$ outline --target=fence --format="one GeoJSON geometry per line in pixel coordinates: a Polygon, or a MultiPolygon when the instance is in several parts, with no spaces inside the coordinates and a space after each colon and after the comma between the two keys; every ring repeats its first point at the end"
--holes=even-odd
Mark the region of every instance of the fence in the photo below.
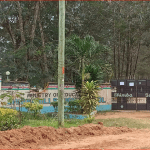
{"type": "MultiPolygon", "coordinates": [[[[56,83],[49,83],[48,88],[47,86],[46,90],[40,90],[38,93],[33,90],[30,89],[30,87],[29,83],[25,82],[15,82],[11,81],[13,82],[7,82],[2,84],[1,91],[1,93],[3,93],[9,90],[10,91],[16,91],[21,92],[25,94],[24,96],[25,100],[22,103],[30,101],[31,98],[37,97],[41,97],[43,100],[40,101],[41,104],[43,104],[43,108],[40,113],[53,112],[55,111],[53,105],[52,107],[51,102],[56,101],[58,98],[58,87],[56,83]]],[[[99,105],[96,107],[97,111],[102,111],[111,110],[111,89],[110,84],[102,84],[99,88],[99,105]]],[[[78,94],[76,88],[75,90],[75,85],[67,83],[64,87],[64,95],[65,101],[69,102],[70,101],[75,99],[78,98],[78,94]]],[[[19,107],[19,104],[17,98],[13,103],[11,106],[8,102],[7,105],[7,107],[15,107],[18,111],[19,107]]],[[[2,102],[7,102],[7,100],[5,98],[4,100],[0,100],[0,107],[2,106],[1,103],[2,102]]],[[[20,109],[23,111],[28,111],[23,107],[20,109]]]]}

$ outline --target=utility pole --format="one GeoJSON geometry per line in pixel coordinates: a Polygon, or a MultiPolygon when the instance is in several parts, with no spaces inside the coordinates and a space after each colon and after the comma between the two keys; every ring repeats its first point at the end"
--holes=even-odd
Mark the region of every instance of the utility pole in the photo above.
{"type": "Polygon", "coordinates": [[[59,39],[58,56],[58,125],[60,126],[64,126],[64,70],[65,72],[64,65],[64,59],[65,43],[65,0],[63,1],[59,1],[59,39]]]}

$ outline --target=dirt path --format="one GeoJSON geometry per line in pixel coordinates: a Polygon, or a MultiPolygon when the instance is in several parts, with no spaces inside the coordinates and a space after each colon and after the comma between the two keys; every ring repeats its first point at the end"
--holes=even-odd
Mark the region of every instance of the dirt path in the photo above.
{"type": "MultiPolygon", "coordinates": [[[[130,129],[126,127],[106,127],[101,124],[87,124],[82,126],[76,127],[66,128],[62,128],[56,129],[52,127],[32,127],[26,126],[21,129],[15,129],[8,131],[0,131],[0,148],[3,149],[82,149],[123,149],[143,149],[150,148],[150,141],[149,143],[150,135],[150,129],[130,129]]],[[[105,115],[100,114],[95,117],[96,119],[117,118],[121,117],[139,119],[150,118],[150,112],[117,112],[113,113],[109,113],[103,114],[105,115]]]]}
{"type": "MultiPolygon", "coordinates": [[[[59,144],[55,146],[42,147],[40,148],[57,149],[150,149],[150,141],[149,143],[150,135],[150,129],[133,129],[132,132],[124,132],[120,134],[115,135],[110,133],[111,134],[89,137],[88,136],[83,139],[77,140],[63,144],[59,144]]],[[[150,120],[150,112],[148,111],[143,111],[145,112],[139,111],[141,112],[129,111],[123,111],[121,112],[116,112],[112,113],[112,112],[104,114],[99,114],[95,116],[95,119],[99,119],[116,118],[125,118],[142,119],[149,118],[150,120]]]]}
{"type": "Polygon", "coordinates": [[[57,149],[146,149],[144,148],[150,149],[150,141],[149,143],[150,135],[150,131],[145,130],[141,130],[139,131],[135,131],[131,133],[125,133],[117,135],[106,135],[100,136],[88,137],[81,140],[77,140],[72,142],[69,142],[65,144],[60,144],[56,146],[52,146],[42,147],[40,148],[57,149]]]}
{"type": "Polygon", "coordinates": [[[117,111],[115,112],[109,112],[102,114],[96,114],[95,119],[100,119],[115,118],[127,118],[140,119],[149,118],[150,120],[150,111],[137,111],[139,112],[133,111],[117,111]]]}

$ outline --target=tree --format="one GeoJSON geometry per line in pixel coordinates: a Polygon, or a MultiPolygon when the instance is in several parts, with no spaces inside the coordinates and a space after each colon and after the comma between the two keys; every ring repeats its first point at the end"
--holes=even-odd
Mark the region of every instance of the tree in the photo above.
{"type": "MultiPolygon", "coordinates": [[[[90,61],[97,61],[94,65],[99,67],[100,72],[102,72],[102,81],[109,81],[107,70],[104,64],[112,64],[111,68],[113,68],[113,78],[137,78],[141,77],[146,78],[150,77],[148,72],[149,70],[145,67],[149,65],[149,57],[148,59],[150,42],[149,38],[149,29],[150,19],[149,15],[150,9],[149,10],[150,2],[141,1],[137,2],[99,2],[95,1],[91,2],[87,1],[77,1],[73,2],[67,2],[66,5],[65,34],[68,39],[72,37],[73,34],[77,35],[83,40],[88,35],[94,38],[95,41],[99,42],[102,47],[104,46],[108,48],[101,48],[102,50],[100,55],[95,55],[94,59],[90,59],[89,63],[84,59],[80,62],[73,63],[73,61],[79,60],[77,55],[74,56],[69,54],[69,51],[67,52],[65,81],[79,83],[84,80],[81,76],[82,72],[82,64],[89,65],[90,61]],[[141,52],[145,50],[146,56],[141,52]],[[145,68],[142,71],[141,66],[145,68]]],[[[36,85],[44,88],[45,84],[49,81],[53,82],[57,82],[58,72],[57,67],[58,59],[58,32],[59,10],[59,2],[48,2],[44,1],[38,2],[22,2],[24,1],[16,2],[10,2],[0,2],[0,34],[2,35],[0,38],[0,66],[3,77],[5,79],[5,73],[8,69],[11,73],[11,80],[21,80],[29,81],[32,86],[36,85]]]]}
{"type": "MultiPolygon", "coordinates": [[[[82,88],[84,84],[84,82],[85,70],[86,66],[91,65],[92,67],[97,66],[97,70],[99,70],[99,73],[102,72],[102,68],[109,57],[109,51],[108,47],[101,45],[97,42],[96,42],[92,36],[87,36],[84,38],[83,39],[76,35],[73,35],[66,40],[66,69],[73,73],[75,77],[76,80],[77,77],[77,84],[79,81],[79,84],[82,78],[82,88]],[[102,52],[106,52],[107,53],[105,57],[105,55],[106,54],[102,52]],[[104,59],[107,58],[106,60],[104,59]]],[[[89,73],[91,72],[87,72],[85,73],[89,73]]],[[[75,82],[75,80],[73,81],[75,82]]]]}
{"type": "Polygon", "coordinates": [[[50,9],[51,10],[48,14],[44,11],[49,11],[49,8],[53,8],[53,7],[57,6],[55,2],[47,3],[43,2],[7,2],[5,3],[1,2],[0,4],[2,12],[0,18],[1,21],[0,26],[0,31],[3,36],[3,41],[0,42],[3,46],[1,50],[1,54],[2,58],[0,62],[1,70],[2,73],[7,71],[8,69],[11,73],[11,80],[17,80],[15,79],[29,81],[33,85],[39,85],[43,88],[47,82],[57,80],[54,77],[57,73],[56,67],[57,63],[56,59],[57,57],[57,51],[55,50],[56,46],[56,41],[57,33],[54,37],[53,34],[50,37],[48,31],[53,32],[58,26],[54,25],[53,22],[57,22],[58,19],[49,20],[49,16],[54,16],[55,9],[50,9]],[[32,82],[33,80],[38,82],[32,82]],[[48,3],[48,5],[50,6],[46,7],[48,3]],[[47,61],[49,59],[52,61],[47,61]],[[51,27],[51,29],[48,28],[51,27]]]}

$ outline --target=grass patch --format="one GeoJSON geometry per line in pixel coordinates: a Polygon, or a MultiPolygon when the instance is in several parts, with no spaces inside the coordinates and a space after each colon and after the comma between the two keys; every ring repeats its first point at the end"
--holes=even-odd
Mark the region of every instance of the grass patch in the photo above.
{"type": "MultiPolygon", "coordinates": [[[[34,115],[32,113],[22,112],[22,116],[23,120],[19,128],[23,128],[21,127],[26,126],[36,127],[43,126],[50,126],[56,128],[58,128],[58,120],[56,115],[55,114],[52,118],[52,115],[50,113],[42,114],[37,114],[35,118],[34,115]]],[[[71,127],[75,127],[85,124],[89,123],[89,120],[87,119],[82,120],[76,119],[64,119],[64,127],[67,128],[71,127]]]]}
{"type": "MultiPolygon", "coordinates": [[[[43,120],[25,120],[23,124],[22,123],[21,127],[26,126],[36,127],[43,126],[50,126],[56,128],[58,128],[58,121],[56,119],[50,118],[49,119],[43,120]]],[[[66,128],[73,127],[71,126],[76,127],[80,125],[86,124],[87,123],[83,120],[72,119],[68,120],[64,120],[64,127],[66,128]]]]}
{"type": "MultiPolygon", "coordinates": [[[[103,122],[103,125],[107,127],[113,127],[111,126],[117,127],[126,126],[129,128],[146,129],[144,128],[150,129],[150,119],[148,118],[141,119],[125,118],[112,118],[102,119],[90,120],[87,118],[83,120],[75,119],[65,119],[64,122],[64,127],[67,128],[72,127],[76,127],[85,124],[89,123],[93,123],[97,124],[99,122],[103,122]]],[[[20,126],[19,124],[19,128],[21,128],[24,126],[38,127],[41,126],[50,126],[56,128],[58,128],[58,121],[57,116],[53,116],[49,113],[43,114],[37,114],[35,118],[34,115],[32,113],[22,112],[22,116],[23,120],[21,124],[20,126]]],[[[99,111],[98,114],[107,115],[107,113],[113,114],[112,115],[116,113],[115,111],[99,111]]]]}
{"type": "MultiPolygon", "coordinates": [[[[106,115],[106,113],[111,113],[112,115],[116,113],[116,111],[111,110],[107,110],[105,111],[97,111],[97,114],[104,115],[106,115]]],[[[118,112],[117,111],[117,113],[118,113],[118,112]]]]}
{"type": "Polygon", "coordinates": [[[145,129],[148,128],[146,129],[150,129],[150,119],[140,119],[124,118],[111,118],[106,119],[98,119],[93,121],[93,123],[102,122],[103,122],[103,125],[107,127],[112,127],[112,126],[116,127],[127,126],[129,128],[145,129]]]}

